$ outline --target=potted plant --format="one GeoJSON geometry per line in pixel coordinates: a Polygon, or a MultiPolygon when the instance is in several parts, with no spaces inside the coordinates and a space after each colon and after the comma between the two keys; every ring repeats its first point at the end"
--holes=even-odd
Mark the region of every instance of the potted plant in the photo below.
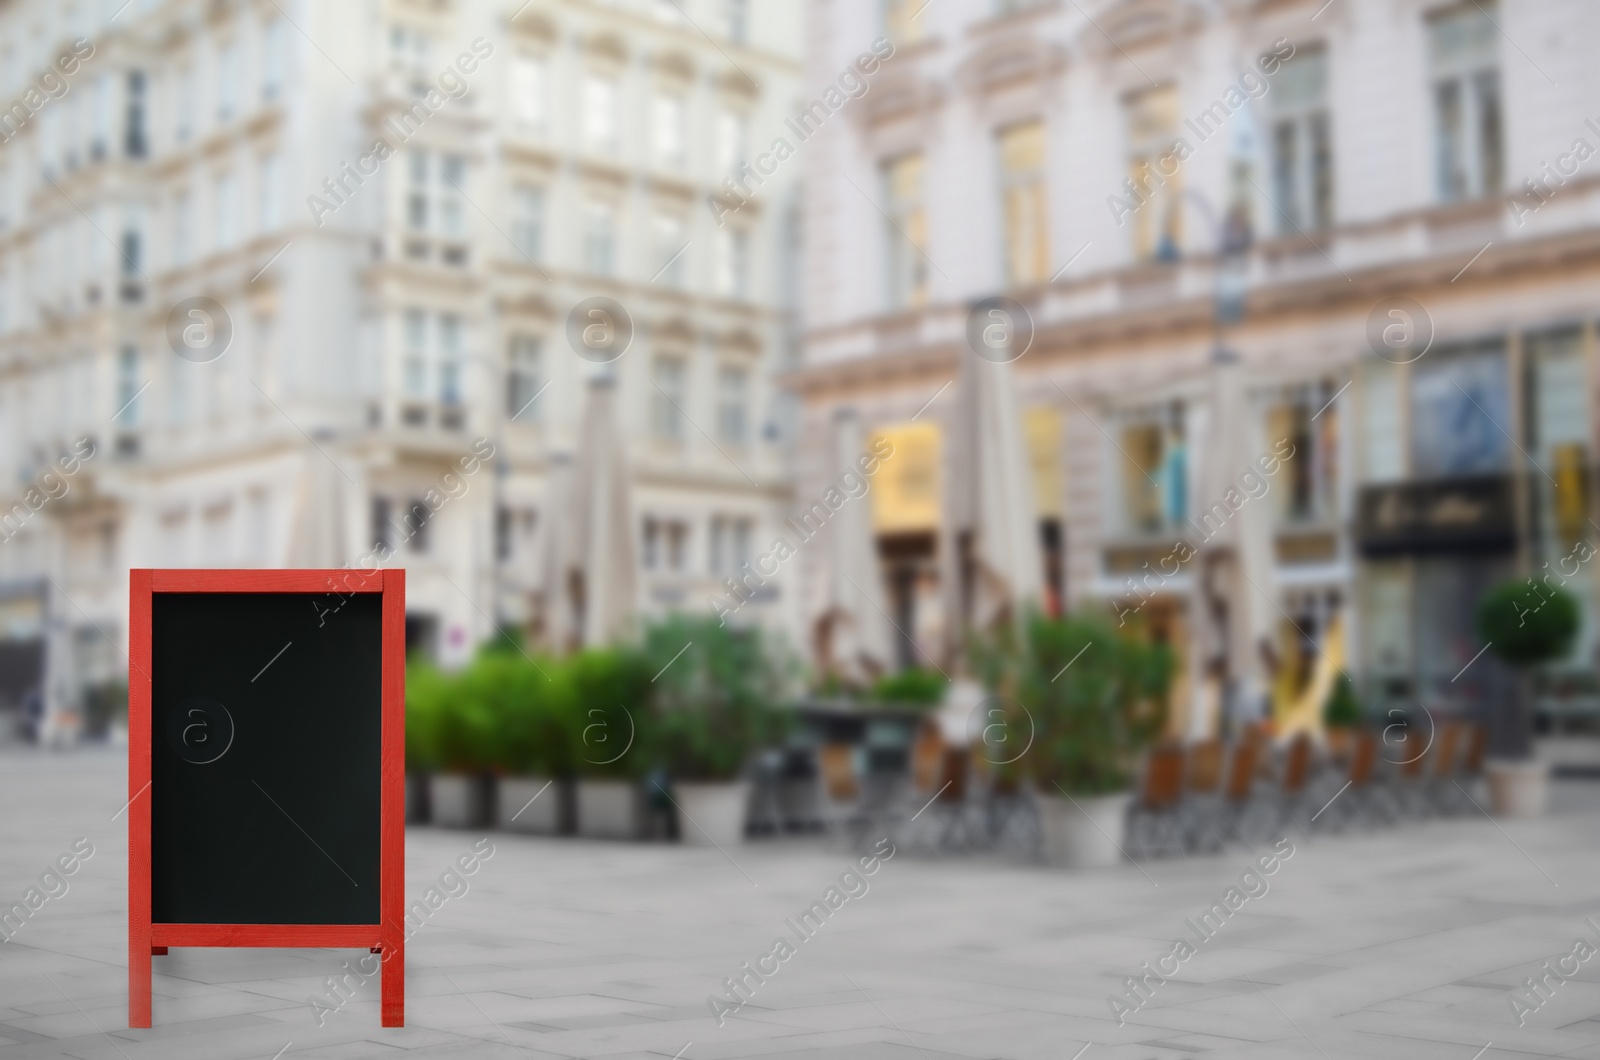
{"type": "Polygon", "coordinates": [[[1166,697],[1174,662],[1168,648],[1119,632],[1099,617],[1048,618],[1034,613],[1025,620],[1016,685],[1018,706],[1027,715],[1012,724],[1020,732],[1032,727],[1033,741],[1025,761],[1037,791],[1045,859],[1078,868],[1116,865],[1124,845],[1131,784],[1140,751],[1156,737],[1165,723],[1166,697]]]}
{"type": "Polygon", "coordinates": [[[1340,673],[1337,678],[1323,706],[1322,721],[1326,738],[1330,752],[1338,757],[1345,757],[1353,746],[1355,733],[1363,722],[1363,712],[1355,694],[1354,685],[1348,674],[1340,673]]]}
{"type": "Polygon", "coordinates": [[[405,815],[407,823],[426,823],[431,820],[430,793],[432,775],[439,767],[438,721],[449,694],[449,679],[434,667],[426,663],[414,662],[407,669],[406,687],[405,762],[406,766],[405,815]]]}
{"type": "Polygon", "coordinates": [[[1533,706],[1532,668],[1568,656],[1581,623],[1577,598],[1559,587],[1536,586],[1532,579],[1505,583],[1488,592],[1479,604],[1477,627],[1492,653],[1517,671],[1516,693],[1493,714],[1490,732],[1489,758],[1485,765],[1495,815],[1511,817],[1539,816],[1545,808],[1548,784],[1548,764],[1535,760],[1532,751],[1533,706]]]}
{"type": "Polygon", "coordinates": [[[671,778],[673,797],[680,814],[679,836],[684,843],[726,845],[744,840],[750,784],[742,777],[750,755],[774,730],[777,714],[769,708],[781,694],[780,670],[759,627],[733,628],[715,620],[678,617],[652,627],[647,633],[643,653],[660,676],[656,679],[652,707],[656,754],[671,778]]]}
{"type": "Polygon", "coordinates": [[[496,822],[504,830],[551,835],[565,831],[569,818],[570,787],[576,759],[571,682],[567,667],[553,659],[534,660],[519,653],[500,652],[480,660],[481,679],[491,683],[490,701],[495,724],[496,822]]]}
{"type": "Polygon", "coordinates": [[[943,700],[949,683],[944,675],[936,671],[911,667],[879,678],[871,688],[871,698],[877,702],[921,708],[937,707],[943,700]]]}
{"type": "Polygon", "coordinates": [[[490,689],[479,671],[471,667],[459,673],[438,675],[437,698],[431,705],[434,772],[430,778],[428,795],[431,822],[438,826],[457,828],[477,828],[490,822],[493,790],[494,742],[495,738],[490,689]]]}
{"type": "Polygon", "coordinates": [[[576,830],[579,835],[596,838],[641,838],[645,825],[645,799],[639,783],[649,763],[652,721],[649,705],[652,672],[642,654],[631,646],[586,650],[571,657],[566,663],[571,689],[571,723],[576,731],[573,766],[577,776],[573,791],[576,830]]]}

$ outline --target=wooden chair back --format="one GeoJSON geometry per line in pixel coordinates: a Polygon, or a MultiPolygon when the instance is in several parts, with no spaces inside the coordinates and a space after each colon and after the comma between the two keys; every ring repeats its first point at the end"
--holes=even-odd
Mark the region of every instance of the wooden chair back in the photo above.
{"type": "Polygon", "coordinates": [[[1348,779],[1352,787],[1359,789],[1371,781],[1376,753],[1376,738],[1369,731],[1362,729],[1353,734],[1349,765],[1348,779]]]}
{"type": "Polygon", "coordinates": [[[1304,732],[1292,739],[1286,754],[1281,784],[1282,793],[1297,795],[1303,792],[1309,778],[1312,746],[1310,739],[1304,732]]]}
{"type": "Polygon", "coordinates": [[[1462,733],[1462,724],[1452,721],[1443,724],[1439,733],[1433,765],[1433,774],[1436,779],[1445,780],[1451,778],[1457,759],[1457,751],[1462,733]]]}
{"type": "Polygon", "coordinates": [[[941,776],[939,782],[939,801],[947,803],[964,801],[966,794],[970,753],[966,747],[946,747],[943,752],[941,776]]]}
{"type": "Polygon", "coordinates": [[[819,766],[825,793],[831,801],[844,802],[856,799],[860,793],[854,766],[854,749],[851,745],[840,743],[831,743],[820,746],[818,754],[819,766]]]}
{"type": "Polygon", "coordinates": [[[1239,803],[1247,801],[1252,792],[1260,749],[1260,741],[1245,739],[1233,744],[1224,794],[1228,802],[1239,803]]]}
{"type": "Polygon", "coordinates": [[[1207,739],[1191,745],[1188,751],[1188,766],[1187,785],[1189,790],[1196,793],[1211,794],[1218,791],[1222,781],[1223,745],[1219,739],[1207,739]]]}
{"type": "Polygon", "coordinates": [[[1481,773],[1486,753],[1487,741],[1487,727],[1480,723],[1468,723],[1467,730],[1466,748],[1462,764],[1462,773],[1467,777],[1473,777],[1481,773]]]}
{"type": "Polygon", "coordinates": [[[1166,744],[1153,748],[1147,756],[1140,801],[1143,808],[1153,810],[1168,809],[1176,805],[1181,798],[1183,789],[1185,753],[1181,745],[1166,744]]]}
{"type": "Polygon", "coordinates": [[[937,725],[925,724],[919,730],[911,750],[911,767],[913,787],[919,791],[934,791],[943,783],[939,776],[943,768],[944,744],[937,725]]]}

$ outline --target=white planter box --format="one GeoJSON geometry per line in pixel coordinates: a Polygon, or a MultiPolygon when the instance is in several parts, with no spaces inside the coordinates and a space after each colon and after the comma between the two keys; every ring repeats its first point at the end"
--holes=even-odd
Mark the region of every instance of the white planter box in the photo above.
{"type": "Polygon", "coordinates": [[[452,828],[471,828],[483,826],[488,820],[487,787],[480,776],[457,774],[436,774],[431,777],[429,797],[432,823],[437,826],[452,828]]]}
{"type": "Polygon", "coordinates": [[[1074,868],[1107,867],[1121,863],[1126,830],[1127,812],[1133,794],[1124,792],[1105,796],[1076,798],[1075,802],[1059,796],[1039,793],[1037,799],[1042,837],[1042,854],[1047,862],[1074,868]]]}
{"type": "Polygon", "coordinates": [[[1484,764],[1494,816],[1505,818],[1531,818],[1541,816],[1545,811],[1548,794],[1549,764],[1538,760],[1522,761],[1490,761],[1484,764]]]}
{"type": "Polygon", "coordinates": [[[496,814],[498,827],[510,831],[548,835],[559,834],[561,827],[561,806],[563,799],[563,786],[547,777],[499,777],[497,784],[496,814]]]}
{"type": "Polygon", "coordinates": [[[642,801],[637,785],[631,781],[585,778],[577,781],[575,789],[577,833],[581,836],[595,838],[636,839],[642,832],[642,801]]]}
{"type": "Polygon", "coordinates": [[[673,785],[673,795],[679,809],[679,838],[686,845],[723,847],[743,842],[750,794],[750,784],[745,781],[715,783],[677,783],[673,785]]]}

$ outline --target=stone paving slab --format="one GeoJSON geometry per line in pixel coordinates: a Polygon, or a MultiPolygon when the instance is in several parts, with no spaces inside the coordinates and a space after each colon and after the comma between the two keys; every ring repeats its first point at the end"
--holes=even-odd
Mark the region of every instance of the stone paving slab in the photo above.
{"type": "MultiPolygon", "coordinates": [[[[1104,1060],[1393,1057],[1457,1060],[1527,1057],[1600,1058],[1600,959],[1587,962],[1519,1027],[1506,1000],[1546,960],[1562,956],[1600,912],[1600,783],[1560,782],[1556,813],[1532,823],[1463,818],[1345,836],[1293,837],[1295,852],[1262,893],[1202,943],[1185,923],[1220,900],[1252,861],[1248,850],[1072,874],[1007,857],[932,858],[902,849],[809,940],[801,942],[784,923],[823,895],[854,858],[817,840],[764,841],[718,850],[491,835],[496,852],[408,945],[408,1027],[380,1028],[376,978],[320,1025],[308,1000],[359,951],[182,949],[154,960],[154,1028],[126,1029],[125,912],[125,775],[120,755],[102,751],[56,754],[0,751],[0,899],[9,903],[81,835],[96,847],[66,894],[47,903],[0,951],[0,1060],[72,1056],[87,1060],[222,1060],[384,1057],[581,1057],[728,1060],[741,1057],[875,1060],[1104,1060]],[[782,937],[797,950],[719,1027],[706,1001],[782,937]],[[1106,999],[1186,937],[1198,951],[1119,1026],[1106,999]]],[[[408,898],[415,897],[481,834],[416,827],[408,832],[408,898]]]]}

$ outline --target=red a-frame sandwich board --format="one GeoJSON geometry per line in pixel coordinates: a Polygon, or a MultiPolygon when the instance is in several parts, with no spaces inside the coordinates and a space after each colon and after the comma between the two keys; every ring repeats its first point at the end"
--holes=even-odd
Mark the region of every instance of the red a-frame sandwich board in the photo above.
{"type": "Polygon", "coordinates": [[[364,947],[381,956],[381,1024],[386,1027],[404,1026],[404,797],[405,575],[404,569],[193,570],[135,569],[130,572],[128,714],[129,733],[128,810],[129,860],[128,897],[129,1028],[150,1028],[152,1009],[152,955],[166,954],[168,947],[364,947]],[[152,779],[152,595],[160,593],[380,593],[382,615],[379,902],[379,924],[152,924],[151,885],[151,799],[141,798],[152,779]]]}

